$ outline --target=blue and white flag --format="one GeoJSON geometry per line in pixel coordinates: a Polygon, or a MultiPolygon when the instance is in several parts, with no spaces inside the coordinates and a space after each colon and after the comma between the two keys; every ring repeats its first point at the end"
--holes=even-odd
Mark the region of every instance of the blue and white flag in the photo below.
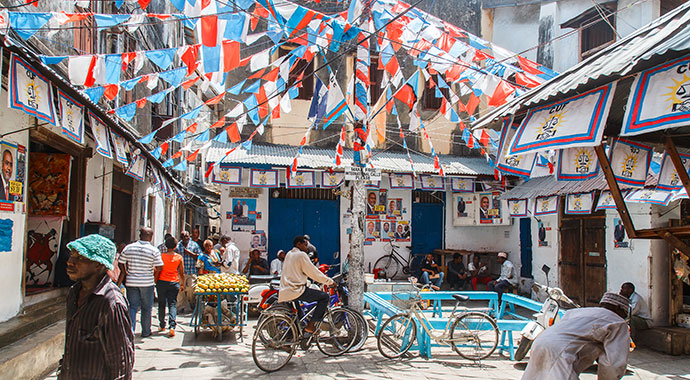
{"type": "Polygon", "coordinates": [[[334,75],[331,71],[329,81],[330,83],[328,91],[328,96],[324,118],[324,122],[323,129],[325,129],[334,121],[343,114],[346,110],[349,111],[346,101],[334,75]]]}
{"type": "Polygon", "coordinates": [[[314,91],[308,115],[308,119],[312,121],[322,119],[326,111],[326,107],[328,94],[328,90],[326,86],[325,87],[317,75],[316,80],[314,91]]]}
{"type": "Polygon", "coordinates": [[[60,90],[58,90],[58,94],[60,107],[60,122],[63,135],[80,144],[84,144],[84,121],[84,106],[70,97],[60,90]]]}

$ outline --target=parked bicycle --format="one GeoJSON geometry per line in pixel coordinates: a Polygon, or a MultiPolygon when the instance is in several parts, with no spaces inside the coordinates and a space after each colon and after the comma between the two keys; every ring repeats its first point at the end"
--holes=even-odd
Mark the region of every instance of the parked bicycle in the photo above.
{"type": "Polygon", "coordinates": [[[285,308],[278,308],[268,312],[264,319],[259,323],[255,331],[252,343],[252,356],[257,367],[266,372],[273,372],[281,369],[287,364],[296,351],[298,346],[307,351],[314,342],[321,352],[328,356],[337,356],[346,352],[356,340],[358,332],[356,317],[352,311],[341,307],[327,309],[322,321],[317,324],[315,333],[308,337],[304,337],[304,327],[314,309],[314,307],[305,315],[299,302],[295,301],[289,303],[293,309],[286,312],[285,308]]]}
{"type": "Polygon", "coordinates": [[[390,278],[394,278],[400,270],[406,275],[412,274],[412,266],[413,256],[411,250],[406,258],[398,252],[399,246],[389,242],[390,248],[390,253],[385,255],[377,260],[374,265],[373,273],[377,273],[380,277],[390,278]]]}
{"type": "Polygon", "coordinates": [[[394,297],[400,300],[412,300],[412,305],[408,311],[393,316],[385,322],[381,328],[377,337],[377,346],[383,356],[390,359],[397,358],[407,353],[417,338],[417,320],[432,340],[439,344],[449,345],[462,357],[469,360],[481,360],[491,355],[498,345],[499,333],[497,325],[494,319],[486,313],[471,310],[460,306],[469,300],[468,296],[455,294],[453,296],[457,301],[444,329],[439,333],[433,327],[423,311],[423,301],[418,287],[417,292],[409,298],[394,297]]]}

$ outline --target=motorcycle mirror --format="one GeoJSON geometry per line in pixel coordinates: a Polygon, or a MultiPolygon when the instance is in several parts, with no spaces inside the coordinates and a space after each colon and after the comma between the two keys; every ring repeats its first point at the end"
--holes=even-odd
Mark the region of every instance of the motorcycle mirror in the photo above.
{"type": "Polygon", "coordinates": [[[551,268],[548,265],[544,264],[541,269],[545,274],[548,278],[548,275],[550,271],[551,268]]]}

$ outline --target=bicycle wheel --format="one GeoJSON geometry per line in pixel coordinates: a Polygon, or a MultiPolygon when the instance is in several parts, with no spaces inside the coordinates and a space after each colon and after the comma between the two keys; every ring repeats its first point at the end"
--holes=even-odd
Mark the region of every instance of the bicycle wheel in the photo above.
{"type": "Polygon", "coordinates": [[[472,360],[481,360],[491,355],[498,345],[499,333],[498,328],[494,320],[489,316],[480,312],[470,312],[455,319],[451,327],[450,335],[451,345],[456,352],[465,359],[472,360]]]}
{"type": "Polygon", "coordinates": [[[417,329],[416,323],[412,317],[406,314],[396,314],[385,322],[382,326],[377,337],[377,345],[379,350],[384,357],[391,359],[397,358],[405,354],[410,348],[416,339],[417,329]]]}
{"type": "Polygon", "coordinates": [[[382,257],[377,260],[374,265],[374,273],[376,273],[376,268],[385,273],[385,278],[395,278],[398,272],[400,264],[395,259],[393,255],[389,254],[382,257]]]}
{"type": "Polygon", "coordinates": [[[275,314],[266,317],[262,323],[258,325],[255,331],[252,343],[252,356],[257,367],[266,372],[273,372],[281,369],[287,364],[293,355],[298,344],[298,332],[291,318],[282,314],[275,314]]]}
{"type": "Polygon", "coordinates": [[[348,308],[354,315],[356,319],[357,323],[357,336],[353,344],[347,352],[355,352],[359,351],[363,347],[365,343],[368,338],[369,328],[368,324],[366,320],[362,314],[354,310],[348,308]]]}
{"type": "Polygon", "coordinates": [[[337,356],[342,354],[348,350],[353,344],[357,337],[358,329],[358,323],[357,318],[352,311],[344,308],[335,308],[326,312],[316,339],[316,345],[321,352],[328,356],[337,356]]]}

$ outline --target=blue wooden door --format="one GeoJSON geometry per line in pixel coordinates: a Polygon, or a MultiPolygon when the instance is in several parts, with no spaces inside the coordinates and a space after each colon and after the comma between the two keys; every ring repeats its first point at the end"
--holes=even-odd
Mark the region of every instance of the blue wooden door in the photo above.
{"type": "Polygon", "coordinates": [[[287,252],[292,248],[292,242],[295,236],[308,234],[319,253],[319,263],[324,264],[335,264],[340,262],[339,257],[334,259],[334,253],[339,251],[340,243],[338,201],[320,200],[271,198],[269,202],[269,220],[268,239],[269,261],[275,258],[278,250],[282,249],[287,252]]]}
{"type": "Polygon", "coordinates": [[[412,207],[412,232],[411,236],[412,252],[415,254],[420,254],[433,253],[434,249],[443,249],[443,204],[437,203],[419,203],[413,202],[412,207]]]}
{"type": "Polygon", "coordinates": [[[519,227],[520,235],[521,270],[521,277],[529,278],[533,278],[532,271],[532,245],[531,222],[531,218],[521,218],[519,227]]]}

